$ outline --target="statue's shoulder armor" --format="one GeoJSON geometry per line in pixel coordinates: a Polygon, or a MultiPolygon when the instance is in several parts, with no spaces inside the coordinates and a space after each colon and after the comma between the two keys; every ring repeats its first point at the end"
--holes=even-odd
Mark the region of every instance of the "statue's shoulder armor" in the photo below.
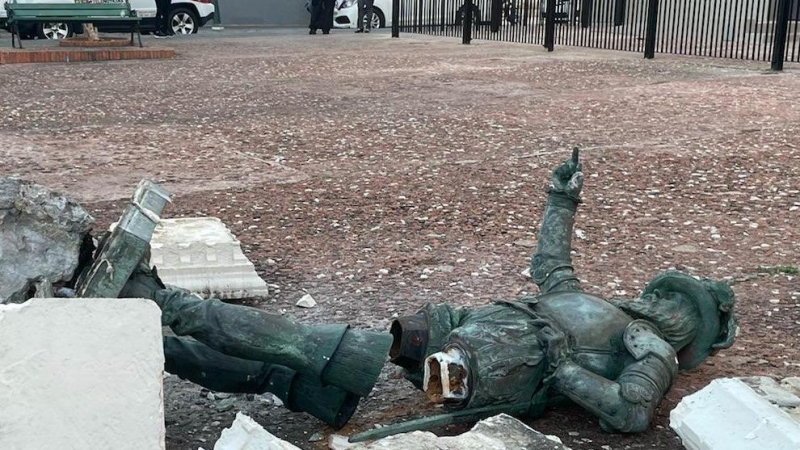
{"type": "Polygon", "coordinates": [[[618,343],[621,338],[622,333],[632,318],[602,298],[581,292],[572,292],[564,291],[540,295],[535,306],[536,311],[559,324],[562,330],[571,335],[579,346],[586,347],[608,348],[610,338],[615,337],[618,343]]]}
{"type": "Polygon", "coordinates": [[[677,356],[673,347],[663,339],[661,332],[651,323],[645,320],[633,320],[626,328],[623,337],[623,341],[626,348],[637,360],[644,359],[647,355],[652,354],[667,362],[675,362],[677,365],[677,356]]]}

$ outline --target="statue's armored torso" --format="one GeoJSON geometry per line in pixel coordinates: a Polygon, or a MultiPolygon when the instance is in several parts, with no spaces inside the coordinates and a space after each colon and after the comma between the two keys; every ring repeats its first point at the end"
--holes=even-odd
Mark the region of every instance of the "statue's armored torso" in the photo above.
{"type": "Polygon", "coordinates": [[[541,295],[534,301],[529,303],[539,316],[545,317],[558,326],[562,332],[568,335],[572,354],[572,361],[596,374],[612,379],[616,378],[624,366],[632,358],[623,343],[623,335],[627,326],[633,321],[631,317],[601,298],[581,292],[562,291],[541,295]]]}

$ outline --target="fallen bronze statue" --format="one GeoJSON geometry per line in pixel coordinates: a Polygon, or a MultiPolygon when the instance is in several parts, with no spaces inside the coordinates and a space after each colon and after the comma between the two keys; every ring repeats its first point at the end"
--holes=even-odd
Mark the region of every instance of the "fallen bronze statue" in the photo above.
{"type": "Polygon", "coordinates": [[[646,430],[656,409],[680,370],[693,369],[716,350],[732,346],[736,330],[733,292],[725,283],[698,279],[677,271],[662,273],[649,282],[639,299],[607,300],[584,292],[571,264],[571,240],[583,179],[577,148],[571,158],[554,170],[536,250],[531,262],[531,275],[541,294],[502,301],[477,309],[455,308],[447,304],[427,304],[414,315],[396,319],[387,333],[357,330],[345,325],[304,325],[258,309],[203,299],[187,291],[165,287],[148,261],[147,242],[167,197],[154,186],[143,186],[132,209],[109,237],[102,241],[91,263],[77,279],[74,291],[79,296],[115,296],[153,299],[162,310],[162,323],[177,335],[164,337],[166,371],[215,391],[238,393],[275,393],[290,410],[307,412],[335,427],[342,427],[356,410],[360,398],[370,393],[387,358],[404,369],[405,377],[447,409],[448,413],[372,430],[350,438],[354,442],[456,422],[473,421],[499,413],[538,417],[549,407],[572,401],[598,417],[602,428],[610,432],[640,432],[646,430]],[[120,266],[125,278],[109,276],[120,260],[139,262],[120,266]]]}

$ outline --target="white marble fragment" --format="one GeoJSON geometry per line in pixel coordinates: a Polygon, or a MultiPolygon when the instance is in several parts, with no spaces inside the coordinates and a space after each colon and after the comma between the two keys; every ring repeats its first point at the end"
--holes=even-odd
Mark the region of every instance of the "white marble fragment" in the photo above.
{"type": "Polygon", "coordinates": [[[297,301],[296,306],[298,307],[307,308],[311,308],[317,305],[317,303],[313,297],[309,294],[305,294],[297,301]]]}
{"type": "Polygon", "coordinates": [[[156,450],[165,448],[163,393],[163,374],[164,362],[160,310],[153,301],[141,299],[50,299],[36,298],[19,305],[0,305],[0,430],[0,450],[156,450]]]}
{"type": "Polygon", "coordinates": [[[204,297],[212,297],[224,299],[236,299],[268,296],[269,291],[265,281],[259,277],[252,262],[244,255],[239,242],[230,231],[219,219],[211,217],[193,218],[163,219],[155,230],[151,242],[151,264],[157,267],[159,275],[165,284],[187,289],[204,297]]]}
{"type": "Polygon", "coordinates": [[[231,426],[223,430],[219,439],[214,446],[214,450],[301,450],[290,443],[276,437],[267,431],[251,418],[243,413],[239,412],[231,426]]]}
{"type": "Polygon", "coordinates": [[[739,379],[724,378],[712,381],[707,387],[683,399],[670,414],[670,425],[681,438],[684,446],[690,450],[753,450],[776,449],[800,449],[800,425],[779,408],[761,396],[739,379]]]}

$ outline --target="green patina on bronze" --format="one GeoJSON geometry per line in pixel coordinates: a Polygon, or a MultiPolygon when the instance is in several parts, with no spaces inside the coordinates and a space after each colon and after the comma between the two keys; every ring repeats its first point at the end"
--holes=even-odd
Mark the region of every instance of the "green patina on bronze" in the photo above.
{"type": "Polygon", "coordinates": [[[216,299],[205,300],[184,290],[165,288],[144,262],[138,268],[122,293],[123,297],[151,298],[162,308],[162,324],[169,327],[178,337],[165,337],[166,371],[216,391],[255,393],[271,392],[280,398],[290,410],[307,412],[335,427],[342,427],[355,411],[360,398],[370,393],[384,364],[391,342],[390,334],[351,329],[346,325],[304,325],[258,309],[225,303],[216,299]]]}
{"type": "Polygon", "coordinates": [[[162,323],[180,337],[165,337],[166,369],[171,373],[217,391],[257,393],[272,392],[291,410],[307,412],[336,427],[342,427],[354,412],[360,399],[371,391],[385,362],[391,342],[390,334],[350,329],[347,324],[305,325],[253,308],[228,304],[215,299],[205,300],[182,289],[167,288],[149,266],[149,241],[163,209],[169,200],[169,194],[159,186],[145,180],[140,183],[116,227],[103,238],[91,264],[81,273],[76,286],[77,295],[83,297],[108,297],[147,298],[154,300],[162,310],[162,323]]]}
{"type": "Polygon", "coordinates": [[[131,200],[114,229],[103,241],[97,251],[92,265],[79,276],[75,289],[79,297],[102,298],[113,298],[118,296],[139,262],[149,250],[149,243],[164,207],[170,200],[170,194],[160,186],[147,180],[142,180],[137,187],[131,200]]]}
{"type": "Polygon", "coordinates": [[[162,308],[162,322],[181,337],[165,339],[168,371],[212,389],[236,392],[274,392],[292,409],[306,411],[335,426],[342,426],[354,411],[359,398],[370,393],[388,353],[393,362],[405,368],[406,377],[420,388],[424,383],[425,359],[438,352],[452,350],[464,356],[462,376],[469,393],[462,398],[447,398],[450,413],[371,431],[350,439],[358,441],[444,424],[473,420],[502,412],[517,415],[539,416],[549,407],[567,402],[577,403],[598,417],[605,431],[638,432],[646,429],[659,402],[670,388],[679,369],[691,369],[717,349],[732,346],[736,328],[733,293],[725,283],[697,279],[679,272],[667,272],[654,278],[639,298],[628,300],[608,300],[585,293],[571,263],[571,238],[582,185],[582,169],[576,149],[572,157],[554,171],[536,251],[531,261],[531,274],[541,293],[474,309],[453,307],[446,304],[426,304],[417,314],[395,320],[389,334],[354,330],[345,325],[304,325],[260,310],[203,299],[179,289],[166,289],[149,269],[146,256],[125,287],[120,296],[152,298],[162,308]]]}
{"type": "Polygon", "coordinates": [[[330,386],[322,386],[317,377],[298,372],[285,366],[258,361],[233,357],[217,351],[200,342],[190,338],[168,336],[164,338],[165,370],[200,385],[217,392],[262,394],[268,391],[278,397],[289,410],[306,412],[337,428],[343,426],[356,410],[361,396],[342,389],[330,386]]]}
{"type": "Polygon", "coordinates": [[[568,401],[577,403],[598,417],[603,429],[615,432],[639,432],[646,429],[658,404],[671,386],[678,370],[694,367],[716,350],[732,346],[736,328],[733,291],[724,283],[696,279],[681,272],[666,272],[654,278],[639,298],[630,300],[608,300],[584,293],[572,265],[570,254],[575,215],[580,199],[583,175],[576,148],[571,158],[554,171],[536,250],[531,262],[531,277],[542,293],[477,309],[455,309],[445,304],[428,304],[415,315],[397,319],[391,327],[395,340],[390,354],[393,362],[404,367],[407,378],[420,388],[425,359],[439,350],[456,347],[467,355],[469,398],[445,405],[455,412],[370,431],[350,438],[353,442],[367,440],[416,429],[421,429],[501,412],[533,416],[543,414],[545,407],[568,401]]]}

